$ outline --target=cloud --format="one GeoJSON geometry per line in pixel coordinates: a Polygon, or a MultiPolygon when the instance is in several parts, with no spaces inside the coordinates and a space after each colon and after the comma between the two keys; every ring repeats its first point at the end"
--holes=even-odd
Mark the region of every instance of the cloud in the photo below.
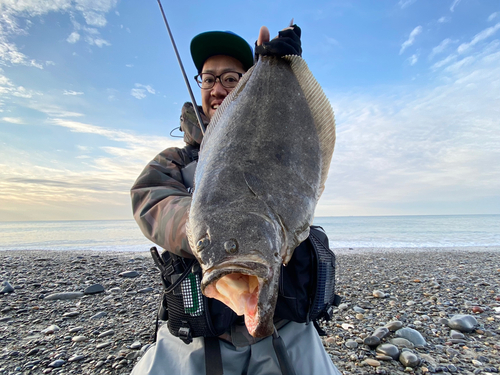
{"type": "Polygon", "coordinates": [[[454,12],[455,7],[459,4],[461,0],[454,0],[450,8],[450,11],[453,12],[454,12]]]}
{"type": "Polygon", "coordinates": [[[145,90],[141,89],[131,89],[131,95],[136,98],[138,99],[142,99],[146,97],[145,90]]]}
{"type": "Polygon", "coordinates": [[[491,21],[499,16],[499,12],[494,12],[496,13],[492,13],[488,18],[488,21],[491,21]]]}
{"type": "Polygon", "coordinates": [[[446,23],[451,21],[451,18],[446,16],[444,16],[438,19],[438,23],[446,23]]]}
{"type": "Polygon", "coordinates": [[[418,60],[418,56],[417,54],[413,54],[409,59],[410,65],[412,66],[416,64],[418,60]]]}
{"type": "Polygon", "coordinates": [[[2,120],[2,121],[14,124],[23,124],[25,123],[23,119],[22,118],[4,117],[0,119],[2,120]]]}
{"type": "Polygon", "coordinates": [[[419,35],[422,31],[422,26],[417,26],[417,27],[413,29],[413,30],[410,34],[408,39],[402,44],[399,54],[401,55],[404,51],[407,48],[413,44],[417,35],[419,35]]]}
{"type": "MultiPolygon", "coordinates": [[[[17,1],[19,0],[2,0],[0,3],[0,63],[11,65],[22,65],[35,67],[41,69],[43,68],[43,64],[31,59],[17,49],[16,43],[12,42],[12,38],[17,35],[26,35],[31,23],[29,18],[37,16],[43,16],[52,12],[63,13],[68,13],[71,21],[74,27],[74,31],[70,34],[66,40],[70,43],[77,43],[81,38],[81,26],[75,17],[82,17],[87,25],[98,27],[104,27],[106,24],[105,14],[117,5],[117,0],[53,0],[49,1],[31,0],[17,1]],[[19,26],[18,19],[26,19],[26,26],[23,28],[19,26]]],[[[91,38],[84,38],[89,44],[101,47],[110,45],[110,43],[99,36],[99,31],[91,38]]],[[[86,34],[91,32],[83,29],[86,34]]]]}
{"type": "Polygon", "coordinates": [[[463,43],[458,47],[457,52],[461,54],[471,47],[493,35],[497,32],[496,31],[500,29],[500,23],[497,23],[497,24],[482,31],[474,36],[474,38],[468,43],[463,43]]]}
{"type": "Polygon", "coordinates": [[[109,129],[90,124],[64,119],[51,119],[47,124],[54,127],[53,131],[71,131],[87,135],[102,145],[97,152],[80,143],[75,156],[71,158],[66,152],[56,153],[49,153],[33,150],[28,153],[7,145],[0,147],[0,216],[2,220],[11,220],[90,219],[95,218],[97,213],[104,219],[117,219],[127,217],[131,218],[129,190],[136,178],[147,163],[161,150],[168,147],[183,147],[183,142],[160,136],[137,135],[123,130],[109,129]]]}
{"type": "Polygon", "coordinates": [[[80,40],[80,35],[77,31],[73,31],[66,40],[68,41],[66,42],[73,44],[80,40]]]}
{"type": "Polygon", "coordinates": [[[131,95],[138,99],[142,99],[146,97],[146,92],[151,93],[149,94],[154,94],[157,92],[149,85],[145,85],[137,83],[134,85],[138,88],[132,89],[131,90],[131,95]]]}
{"type": "Polygon", "coordinates": [[[447,38],[446,38],[437,46],[433,48],[431,53],[429,56],[430,60],[431,59],[436,55],[443,52],[446,48],[448,46],[452,43],[454,43],[451,39],[447,38]]]}
{"type": "Polygon", "coordinates": [[[437,62],[433,65],[431,67],[432,70],[434,70],[438,69],[447,64],[455,60],[457,56],[455,55],[450,55],[445,58],[437,62]]]}
{"type": "Polygon", "coordinates": [[[28,103],[27,107],[45,114],[52,117],[61,117],[65,118],[70,117],[83,117],[84,115],[80,113],[76,112],[68,111],[58,106],[53,104],[41,103],[33,101],[33,102],[28,103]]]}
{"type": "Polygon", "coordinates": [[[415,0],[400,0],[398,4],[401,8],[402,9],[403,9],[409,6],[415,2],[417,1],[415,0]]]}
{"type": "Polygon", "coordinates": [[[44,95],[37,91],[24,88],[23,86],[17,86],[8,78],[0,73],[0,96],[5,95],[11,95],[16,97],[25,98],[31,98],[34,96],[39,96],[44,95]]]}
{"type": "Polygon", "coordinates": [[[135,66],[132,64],[127,64],[125,65],[127,68],[131,68],[135,66]]]}
{"type": "Polygon", "coordinates": [[[437,207],[458,207],[454,213],[458,213],[464,202],[472,202],[474,213],[492,212],[491,201],[500,192],[500,134],[497,129],[500,116],[500,47],[493,43],[489,48],[460,60],[451,65],[445,64],[446,68],[435,72],[436,82],[433,86],[384,89],[385,94],[361,92],[341,92],[328,94],[337,118],[337,143],[325,191],[317,214],[328,215],[350,215],[401,214],[408,208],[422,207],[420,212],[425,213],[424,202],[432,202],[437,207]]]}
{"type": "Polygon", "coordinates": [[[81,92],[77,92],[72,90],[64,90],[63,95],[69,95],[71,96],[82,95],[85,93],[81,92]]]}

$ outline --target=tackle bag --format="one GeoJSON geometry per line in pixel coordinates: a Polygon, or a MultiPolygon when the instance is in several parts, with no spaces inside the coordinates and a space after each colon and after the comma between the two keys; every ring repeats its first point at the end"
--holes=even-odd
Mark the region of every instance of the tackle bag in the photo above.
{"type": "MultiPolygon", "coordinates": [[[[201,293],[200,284],[202,276],[201,267],[195,259],[187,259],[166,251],[160,255],[155,246],[151,250],[152,256],[161,273],[161,278],[165,289],[158,315],[158,319],[166,321],[170,332],[189,345],[193,337],[216,337],[222,335],[239,318],[232,310],[220,301],[206,297],[201,293]]],[[[278,296],[275,312],[275,318],[289,320],[301,323],[315,321],[322,318],[329,321],[332,317],[333,306],[338,306],[341,298],[335,294],[335,254],[329,249],[327,236],[322,227],[311,226],[309,237],[296,248],[288,265],[281,267],[278,296]]]]}

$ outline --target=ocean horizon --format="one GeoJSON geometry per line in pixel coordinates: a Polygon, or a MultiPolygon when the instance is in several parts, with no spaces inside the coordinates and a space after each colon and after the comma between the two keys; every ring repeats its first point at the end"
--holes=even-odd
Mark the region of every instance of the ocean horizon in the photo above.
{"type": "MultiPolygon", "coordinates": [[[[324,228],[329,237],[331,249],[382,248],[416,248],[420,249],[435,248],[500,247],[500,215],[485,214],[483,215],[411,215],[389,216],[341,216],[315,217],[314,224],[324,228]]],[[[134,220],[75,220],[71,221],[44,221],[0,222],[0,250],[60,250],[131,251],[148,251],[154,244],[145,238],[134,220]]]]}

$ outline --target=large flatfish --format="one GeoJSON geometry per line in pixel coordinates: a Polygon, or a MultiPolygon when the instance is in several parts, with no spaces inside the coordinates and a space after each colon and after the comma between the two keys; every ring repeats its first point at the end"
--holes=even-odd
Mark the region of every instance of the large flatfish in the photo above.
{"type": "Polygon", "coordinates": [[[278,284],[281,265],[289,262],[295,248],[307,238],[317,202],[324,188],[335,143],[335,122],[331,105],[301,57],[287,56],[283,58],[262,57],[242,78],[239,84],[224,101],[209,125],[202,143],[195,179],[195,186],[189,218],[188,233],[191,246],[203,270],[202,291],[207,297],[216,298],[230,307],[239,315],[245,315],[245,324],[250,334],[255,337],[269,336],[273,331],[273,318],[278,292],[278,284]]]}

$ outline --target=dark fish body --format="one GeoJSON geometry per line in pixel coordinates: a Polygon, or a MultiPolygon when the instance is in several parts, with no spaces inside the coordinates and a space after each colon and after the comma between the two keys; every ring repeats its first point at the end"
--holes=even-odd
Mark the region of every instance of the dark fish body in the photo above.
{"type": "MultiPolygon", "coordinates": [[[[195,190],[190,211],[189,228],[190,243],[203,269],[202,289],[205,295],[219,299],[230,306],[240,315],[244,314],[248,331],[255,337],[269,336],[273,331],[273,317],[278,291],[278,283],[281,264],[289,261],[295,248],[308,236],[314,213],[324,182],[324,156],[317,119],[311,108],[311,99],[305,93],[289,61],[281,58],[263,57],[242,79],[239,85],[224,101],[211,122],[203,142],[195,178],[195,190]]],[[[333,112],[331,114],[331,126],[334,134],[333,112]]]]}

